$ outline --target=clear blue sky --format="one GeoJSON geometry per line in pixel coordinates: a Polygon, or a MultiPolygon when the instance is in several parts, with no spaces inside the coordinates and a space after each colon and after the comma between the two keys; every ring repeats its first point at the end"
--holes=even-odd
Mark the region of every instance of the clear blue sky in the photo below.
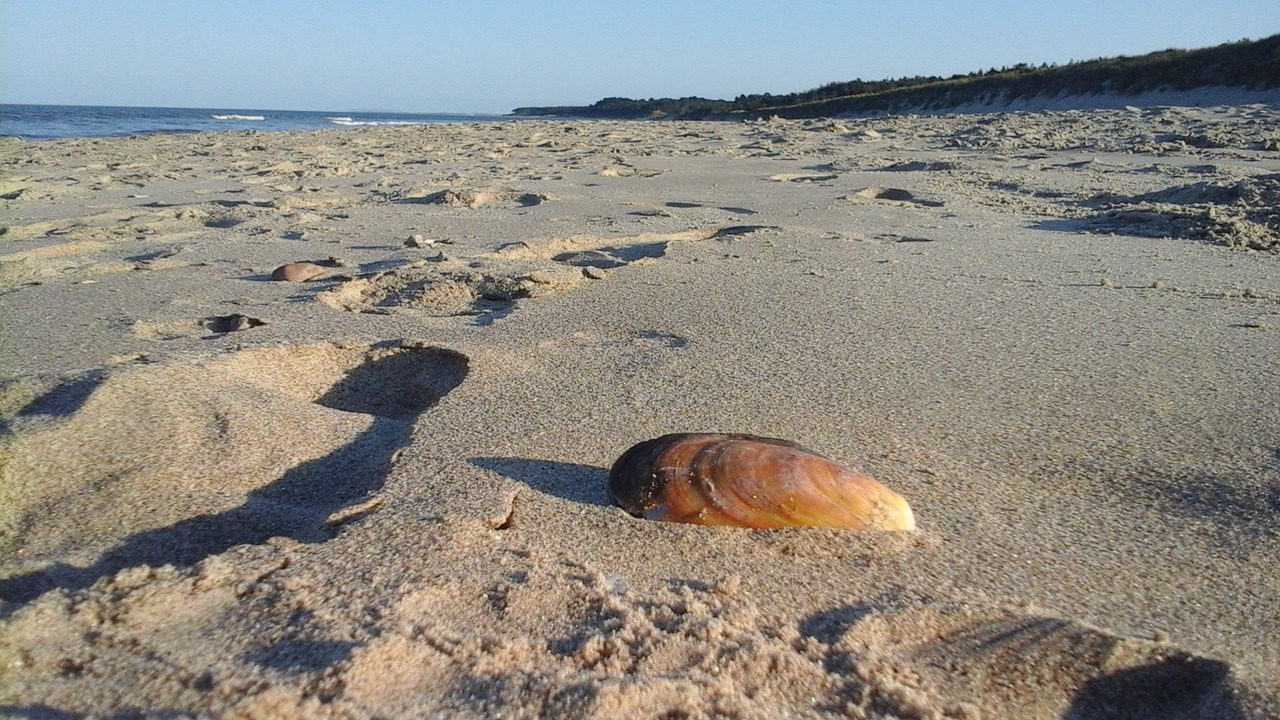
{"type": "Polygon", "coordinates": [[[1191,48],[1280,33],[1280,0],[1084,0],[1052,3],[1023,0],[876,0],[342,0],[0,0],[0,102],[273,109],[505,112],[519,105],[586,104],[606,96],[731,98],[742,93],[800,91],[835,81],[959,73],[1018,63],[1063,62],[1178,47],[1191,48]]]}

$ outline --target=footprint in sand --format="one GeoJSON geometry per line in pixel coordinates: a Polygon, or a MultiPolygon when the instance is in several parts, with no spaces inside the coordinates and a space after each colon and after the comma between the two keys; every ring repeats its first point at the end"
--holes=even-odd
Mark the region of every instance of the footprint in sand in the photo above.
{"type": "Polygon", "coordinates": [[[196,320],[190,319],[147,319],[134,321],[130,327],[131,334],[136,338],[149,341],[166,341],[192,337],[200,337],[211,338],[233,332],[239,332],[266,325],[266,321],[239,313],[207,317],[196,320]]]}
{"type": "Polygon", "coordinates": [[[648,168],[640,168],[624,163],[617,163],[601,170],[596,173],[598,176],[612,178],[631,178],[633,177],[644,178],[654,177],[669,172],[665,170],[648,168]]]}
{"type": "Polygon", "coordinates": [[[907,190],[896,188],[888,188],[872,186],[858,190],[840,199],[856,202],[863,202],[867,201],[906,206],[914,205],[925,207],[941,207],[945,204],[940,201],[929,200],[919,198],[907,190]]]}
{"type": "Polygon", "coordinates": [[[216,334],[222,334],[241,331],[266,325],[265,321],[238,313],[228,315],[211,317],[204,320],[202,324],[212,332],[216,334]]]}
{"type": "Polygon", "coordinates": [[[381,314],[407,313],[439,317],[454,316],[475,316],[487,322],[509,311],[518,299],[541,297],[573,287],[583,279],[583,272],[577,268],[506,266],[476,268],[458,267],[448,269],[423,264],[393,270],[344,283],[337,288],[319,294],[316,298],[330,307],[355,312],[381,314]]]}
{"type": "Polygon", "coordinates": [[[393,629],[355,651],[342,670],[345,693],[376,713],[391,716],[432,715],[442,707],[483,711],[478,699],[520,691],[523,710],[534,716],[597,715],[787,716],[799,703],[841,711],[839,716],[954,719],[1009,717],[1010,707],[1024,720],[1075,718],[1238,718],[1227,665],[1161,644],[1117,636],[1068,619],[993,609],[926,606],[903,610],[878,607],[878,602],[835,608],[791,622],[769,619],[740,589],[741,577],[710,583],[679,581],[659,590],[632,588],[625,578],[593,571],[565,573],[507,557],[495,559],[494,579],[485,593],[447,578],[413,590],[388,611],[393,629]],[[487,627],[504,642],[463,651],[457,627],[487,627]],[[567,628],[554,645],[527,635],[528,613],[567,628]],[[573,676],[581,692],[568,699],[552,679],[573,676]],[[524,669],[513,669],[502,658],[515,646],[526,652],[524,669]]]}
{"type": "Polygon", "coordinates": [[[511,208],[536,206],[550,199],[548,195],[497,188],[462,188],[444,190],[421,196],[409,196],[397,198],[394,202],[401,203],[432,204],[458,208],[475,209],[485,207],[500,207],[511,208]]]}
{"type": "Polygon", "coordinates": [[[723,237],[720,233],[741,234],[744,230],[729,228],[722,230],[694,230],[677,233],[648,233],[622,238],[579,236],[563,239],[511,243],[480,259],[467,262],[449,259],[417,264],[342,283],[339,287],[319,294],[317,299],[333,308],[356,312],[380,314],[406,313],[433,316],[475,316],[480,324],[487,324],[511,311],[519,300],[545,297],[572,289],[585,280],[602,280],[609,271],[624,266],[652,262],[665,255],[669,242],[723,237]]]}
{"type": "Polygon", "coordinates": [[[975,717],[1001,717],[1013,706],[1021,718],[1161,718],[1176,720],[1211,717],[1238,718],[1227,663],[1192,655],[1171,645],[1113,634],[1068,618],[1032,614],[1012,610],[955,605],[931,605],[902,611],[851,613],[847,629],[839,631],[830,647],[851,654],[860,677],[869,679],[872,696],[928,705],[972,708],[975,717]]]}
{"type": "Polygon", "coordinates": [[[940,161],[900,161],[878,168],[882,171],[895,172],[925,172],[957,170],[963,166],[959,161],[942,160],[940,161]]]}
{"type": "Polygon", "coordinates": [[[26,402],[0,402],[9,432],[2,442],[7,465],[0,495],[0,598],[24,602],[54,587],[79,588],[133,565],[189,565],[238,545],[284,536],[305,542],[325,541],[339,525],[352,521],[351,505],[371,508],[400,448],[407,444],[414,420],[465,380],[469,358],[451,350],[410,341],[390,341],[369,345],[316,344],[243,350],[195,363],[124,366],[100,370],[53,385],[36,377],[8,384],[0,395],[26,402]]]}
{"type": "Polygon", "coordinates": [[[1234,248],[1265,251],[1280,249],[1280,239],[1274,229],[1280,221],[1280,174],[1267,174],[1234,181],[1209,181],[1171,187],[1159,191],[1130,196],[1105,195],[1084,204],[1097,208],[1095,215],[1082,225],[1091,232],[1130,235],[1144,237],[1173,237],[1204,240],[1234,248]]]}

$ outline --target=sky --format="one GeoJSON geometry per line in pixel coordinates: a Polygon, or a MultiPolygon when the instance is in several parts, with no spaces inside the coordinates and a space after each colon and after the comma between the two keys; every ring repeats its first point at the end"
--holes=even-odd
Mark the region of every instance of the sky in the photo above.
{"type": "Polygon", "coordinates": [[[605,97],[702,97],[731,99],[741,94],[798,92],[836,81],[964,73],[1020,63],[1058,63],[1176,48],[1195,48],[1280,34],[1280,2],[1273,0],[1085,0],[1057,3],[1016,0],[876,0],[325,0],[0,0],[0,102],[247,109],[505,113],[520,105],[585,105],[605,97]]]}

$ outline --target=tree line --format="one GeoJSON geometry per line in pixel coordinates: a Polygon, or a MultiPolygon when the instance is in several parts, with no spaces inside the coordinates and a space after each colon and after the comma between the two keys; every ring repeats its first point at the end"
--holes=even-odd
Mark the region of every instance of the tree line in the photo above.
{"type": "Polygon", "coordinates": [[[1025,63],[946,77],[920,76],[874,81],[855,80],[829,83],[807,91],[778,95],[767,93],[740,95],[731,101],[697,97],[648,99],[609,97],[588,106],[518,107],[512,113],[519,116],[556,116],[627,119],[722,119],[775,114],[786,117],[817,117],[845,113],[881,112],[914,107],[937,109],[998,99],[1013,100],[1056,95],[1118,94],[1128,95],[1157,90],[1190,90],[1203,87],[1227,87],[1267,89],[1280,87],[1280,34],[1255,41],[1245,40],[1197,50],[1170,49],[1133,57],[1128,56],[1036,66],[1025,63]]]}

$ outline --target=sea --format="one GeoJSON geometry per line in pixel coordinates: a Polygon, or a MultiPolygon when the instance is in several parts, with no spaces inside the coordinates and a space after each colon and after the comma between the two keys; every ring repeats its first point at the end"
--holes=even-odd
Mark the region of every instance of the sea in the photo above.
{"type": "Polygon", "coordinates": [[[311,130],[326,128],[352,128],[439,123],[468,123],[512,120],[517,118],[501,115],[377,112],[341,112],[222,109],[48,105],[0,104],[0,136],[14,136],[30,140],[124,136],[142,134],[256,130],[260,131],[311,130]]]}

